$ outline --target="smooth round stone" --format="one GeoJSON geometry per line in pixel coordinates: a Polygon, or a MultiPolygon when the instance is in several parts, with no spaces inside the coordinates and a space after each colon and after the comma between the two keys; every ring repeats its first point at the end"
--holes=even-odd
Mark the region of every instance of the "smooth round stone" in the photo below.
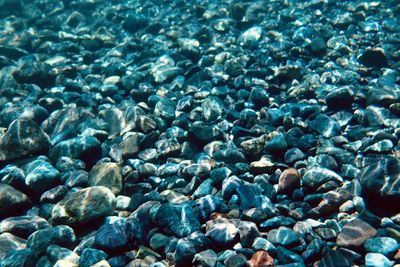
{"type": "Polygon", "coordinates": [[[150,248],[154,249],[152,250],[158,251],[165,248],[169,243],[171,240],[171,238],[161,233],[155,233],[151,238],[149,242],[150,248]]]}
{"type": "Polygon", "coordinates": [[[71,247],[76,241],[76,237],[73,229],[68,226],[64,225],[60,225],[52,228],[42,229],[44,230],[39,230],[30,235],[27,241],[27,247],[32,249],[39,256],[44,254],[49,246],[53,244],[62,246],[67,247],[71,247]]]}
{"type": "Polygon", "coordinates": [[[3,184],[0,184],[0,218],[12,216],[13,214],[17,214],[28,208],[31,204],[31,203],[28,197],[23,193],[17,190],[11,186],[3,184]]]}
{"type": "Polygon", "coordinates": [[[342,88],[336,89],[328,93],[326,97],[326,102],[329,108],[334,109],[342,109],[351,107],[352,104],[354,100],[354,94],[352,90],[348,87],[344,87],[342,88]]]}
{"type": "Polygon", "coordinates": [[[237,189],[236,190],[238,194],[240,201],[240,209],[245,210],[253,208],[265,208],[273,206],[271,202],[266,196],[262,195],[263,191],[260,186],[253,184],[246,184],[244,185],[239,185],[237,189]]]}
{"type": "Polygon", "coordinates": [[[333,181],[339,184],[343,183],[343,179],[338,174],[331,170],[325,168],[319,167],[313,167],[309,169],[308,169],[306,173],[304,175],[301,180],[303,186],[315,189],[324,184],[330,181],[333,181]]]}
{"type": "Polygon", "coordinates": [[[337,136],[341,134],[341,128],[338,122],[335,121],[335,120],[328,116],[324,114],[318,114],[316,118],[308,123],[310,127],[314,130],[319,134],[326,138],[331,138],[329,137],[337,136]]]}
{"type": "Polygon", "coordinates": [[[394,261],[390,261],[389,259],[382,254],[378,253],[367,253],[365,256],[365,266],[368,267],[392,267],[394,263],[394,261]]]}
{"type": "Polygon", "coordinates": [[[217,261],[217,255],[213,250],[209,249],[204,251],[203,251],[194,255],[193,262],[191,263],[195,266],[209,267],[213,267],[216,265],[217,261]]]}
{"type": "Polygon", "coordinates": [[[120,219],[117,217],[108,217],[106,223],[101,226],[97,231],[95,237],[95,243],[96,247],[102,250],[107,252],[114,253],[122,251],[127,247],[128,243],[128,239],[126,233],[126,223],[124,218],[120,219]]]}
{"type": "Polygon", "coordinates": [[[45,132],[32,120],[19,119],[12,122],[9,127],[5,134],[0,138],[0,162],[17,158],[27,155],[31,154],[35,154],[39,152],[47,150],[49,146],[49,138],[45,132]]]}
{"type": "Polygon", "coordinates": [[[301,236],[296,232],[289,228],[282,226],[277,229],[272,229],[274,230],[269,231],[267,239],[272,243],[275,245],[279,245],[287,247],[295,246],[301,243],[301,236]]]}
{"type": "Polygon", "coordinates": [[[44,159],[40,158],[29,163],[25,167],[26,175],[25,182],[28,188],[32,190],[35,193],[40,195],[47,190],[54,187],[59,181],[59,175],[60,175],[59,171],[50,164],[44,157],[44,159]]]}
{"type": "Polygon", "coordinates": [[[302,257],[299,255],[290,250],[280,246],[278,246],[277,249],[277,257],[280,263],[284,264],[299,263],[304,264],[302,257]]]}
{"type": "Polygon", "coordinates": [[[38,216],[20,216],[16,217],[11,217],[4,220],[0,222],[0,233],[8,232],[24,238],[28,238],[30,234],[38,230],[49,228],[50,224],[44,219],[38,216]]]}
{"type": "Polygon", "coordinates": [[[102,186],[93,186],[95,187],[90,187],[68,194],[65,198],[54,207],[52,213],[52,220],[55,222],[62,222],[73,225],[77,223],[84,224],[103,217],[110,216],[114,212],[116,203],[114,194],[107,188],[102,186]],[[86,205],[82,205],[83,202],[86,205]]]}
{"type": "Polygon", "coordinates": [[[238,229],[237,228],[234,224],[230,223],[218,223],[214,225],[206,232],[206,236],[212,240],[212,241],[217,247],[226,248],[233,244],[235,240],[238,233],[238,229]]]}
{"type": "Polygon", "coordinates": [[[399,247],[398,243],[397,242],[394,238],[388,237],[376,237],[368,240],[364,243],[364,247],[367,252],[380,253],[384,255],[388,255],[396,251],[399,247]]]}
{"type": "Polygon", "coordinates": [[[306,156],[300,149],[296,148],[292,148],[288,150],[287,150],[284,156],[284,159],[286,163],[291,164],[296,162],[297,161],[304,159],[306,156]]]}
{"type": "Polygon", "coordinates": [[[91,248],[87,248],[85,249],[84,249],[80,257],[79,262],[79,266],[82,267],[89,267],[99,262],[108,258],[108,255],[104,252],[103,251],[91,248]]]}
{"type": "Polygon", "coordinates": [[[279,133],[275,135],[269,140],[267,142],[265,145],[265,149],[270,152],[273,153],[282,153],[286,151],[288,146],[285,137],[282,133],[279,133]]]}
{"type": "Polygon", "coordinates": [[[247,260],[244,255],[239,254],[235,254],[229,257],[224,261],[224,265],[227,267],[244,267],[248,266],[247,260]]]}
{"type": "Polygon", "coordinates": [[[120,167],[115,163],[97,163],[92,169],[89,174],[89,178],[88,182],[89,186],[103,186],[109,188],[114,194],[118,194],[122,189],[122,177],[120,173],[120,167]]]}
{"type": "Polygon", "coordinates": [[[379,141],[372,145],[367,147],[364,151],[367,152],[383,153],[387,153],[391,151],[394,145],[393,144],[391,140],[385,139],[380,141],[379,141]]]}
{"type": "Polygon", "coordinates": [[[367,48],[358,58],[359,62],[367,67],[376,67],[380,68],[389,66],[388,65],[388,61],[384,52],[383,49],[379,48],[367,48]]]}
{"type": "Polygon", "coordinates": [[[283,171],[283,172],[280,176],[278,182],[278,188],[277,192],[280,194],[290,194],[296,189],[300,187],[300,176],[299,172],[295,169],[294,168],[290,168],[283,171]]]}
{"type": "Polygon", "coordinates": [[[259,237],[260,234],[256,224],[252,222],[242,221],[241,221],[238,226],[238,230],[242,246],[248,248],[246,247],[251,247],[255,239],[255,238],[259,237]]]}
{"type": "Polygon", "coordinates": [[[222,202],[222,200],[214,195],[208,195],[199,199],[195,201],[198,205],[199,209],[199,219],[201,220],[205,220],[214,212],[220,212],[227,209],[226,205],[222,202]]]}
{"type": "Polygon", "coordinates": [[[167,98],[161,98],[156,104],[154,111],[154,113],[156,116],[160,116],[166,119],[171,119],[175,118],[175,113],[176,103],[173,101],[167,98]]]}

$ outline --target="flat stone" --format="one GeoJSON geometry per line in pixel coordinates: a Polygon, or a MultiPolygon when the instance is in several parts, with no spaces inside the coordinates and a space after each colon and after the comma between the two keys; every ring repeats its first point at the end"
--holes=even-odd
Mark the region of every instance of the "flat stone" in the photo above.
{"type": "Polygon", "coordinates": [[[301,235],[289,228],[282,226],[277,229],[274,229],[268,232],[268,240],[275,245],[279,245],[287,247],[295,246],[301,243],[301,235]]]}
{"type": "Polygon", "coordinates": [[[0,233],[8,232],[14,234],[23,238],[28,238],[30,234],[38,230],[49,228],[50,224],[44,219],[38,216],[32,216],[27,215],[23,216],[12,217],[5,219],[0,222],[0,233]]]}
{"type": "Polygon", "coordinates": [[[118,194],[122,189],[122,178],[119,166],[115,163],[97,163],[92,169],[89,174],[89,178],[88,182],[89,186],[103,186],[109,188],[114,194],[118,194]]]}
{"type": "Polygon", "coordinates": [[[364,247],[367,252],[378,253],[380,253],[384,255],[388,255],[394,252],[399,248],[399,244],[398,243],[394,238],[388,237],[376,237],[368,240],[364,243],[364,247]]]}
{"type": "Polygon", "coordinates": [[[373,237],[377,234],[377,230],[367,223],[359,219],[355,219],[345,224],[343,228],[339,234],[337,238],[337,245],[343,247],[357,250],[363,247],[364,242],[373,237]]]}

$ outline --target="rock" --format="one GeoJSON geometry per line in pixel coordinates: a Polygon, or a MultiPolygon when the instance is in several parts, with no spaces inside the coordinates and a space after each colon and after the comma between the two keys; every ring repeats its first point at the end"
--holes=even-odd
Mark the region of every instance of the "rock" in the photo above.
{"type": "Polygon", "coordinates": [[[36,194],[40,195],[47,190],[52,188],[60,182],[60,175],[59,171],[55,168],[48,162],[46,158],[39,157],[37,160],[32,161],[25,166],[25,171],[26,175],[25,182],[28,188],[36,194]]]}
{"type": "Polygon", "coordinates": [[[26,240],[18,237],[10,233],[3,233],[1,234],[0,235],[0,261],[5,258],[10,251],[18,251],[22,249],[26,248],[26,240]]]}
{"type": "Polygon", "coordinates": [[[108,255],[104,252],[103,251],[91,248],[88,248],[84,249],[80,257],[79,262],[79,266],[82,267],[90,267],[95,264],[99,262],[108,258],[108,255]]]}
{"type": "Polygon", "coordinates": [[[297,263],[303,264],[304,267],[304,263],[302,257],[296,253],[290,250],[280,246],[278,246],[277,249],[277,257],[280,263],[284,264],[297,263]]]}
{"type": "Polygon", "coordinates": [[[59,260],[64,260],[74,264],[79,264],[79,259],[80,259],[79,255],[78,255],[72,251],[66,248],[61,247],[57,245],[51,245],[47,248],[46,253],[47,257],[49,258],[51,262],[56,262],[59,260]]]}
{"type": "Polygon", "coordinates": [[[231,256],[224,261],[224,265],[227,267],[247,267],[248,265],[246,258],[243,255],[239,254],[235,254],[231,256]]]}
{"type": "Polygon", "coordinates": [[[102,186],[106,187],[111,190],[114,194],[118,194],[122,189],[122,177],[120,173],[120,169],[118,164],[109,162],[111,163],[99,163],[94,166],[93,167],[89,174],[89,178],[88,182],[89,186],[102,186]]]}
{"type": "Polygon", "coordinates": [[[90,187],[69,194],[53,208],[52,215],[52,221],[60,223],[63,222],[71,225],[78,224],[85,224],[97,219],[112,215],[114,211],[116,203],[114,194],[107,188],[102,186],[96,186],[90,187]],[[85,202],[85,206],[81,204],[85,202]]]}
{"type": "Polygon", "coordinates": [[[239,41],[240,45],[245,46],[252,48],[256,48],[261,37],[262,33],[262,28],[258,26],[255,26],[250,28],[241,34],[238,40],[238,43],[239,41]]]}
{"type": "Polygon", "coordinates": [[[38,216],[32,216],[26,215],[24,216],[12,217],[5,219],[0,222],[0,233],[8,232],[14,234],[23,238],[26,238],[35,231],[51,227],[50,224],[44,219],[38,216]]]}
{"type": "Polygon", "coordinates": [[[296,147],[294,148],[290,148],[292,149],[287,150],[284,156],[284,159],[286,163],[291,164],[295,163],[297,161],[304,159],[306,156],[301,150],[296,147]]]}
{"type": "Polygon", "coordinates": [[[132,34],[136,33],[136,32],[145,28],[148,24],[148,17],[147,19],[144,15],[132,13],[130,13],[122,23],[122,28],[132,34]]]}
{"type": "Polygon", "coordinates": [[[361,249],[365,241],[375,236],[377,233],[376,229],[367,223],[359,219],[355,219],[345,224],[343,228],[339,234],[337,238],[337,242],[338,246],[356,250],[361,249]]]}
{"type": "Polygon", "coordinates": [[[383,49],[379,48],[367,48],[358,58],[359,62],[367,67],[378,67],[376,68],[388,67],[388,62],[387,58],[383,49]]]}
{"type": "Polygon", "coordinates": [[[311,167],[304,175],[301,180],[302,185],[309,188],[314,189],[318,188],[320,186],[330,181],[334,181],[338,184],[342,184],[343,180],[339,175],[332,171],[328,169],[320,167],[311,167]]]}
{"type": "Polygon", "coordinates": [[[290,194],[296,189],[300,187],[300,176],[299,172],[295,169],[294,168],[291,168],[287,169],[280,175],[278,183],[278,188],[277,192],[280,194],[290,194]]]}
{"type": "Polygon", "coordinates": [[[217,255],[213,250],[209,249],[204,251],[203,251],[194,255],[193,262],[192,261],[193,266],[213,267],[216,265],[217,261],[217,255]]]}
{"type": "Polygon", "coordinates": [[[154,209],[159,209],[157,208],[161,205],[157,202],[153,201],[149,201],[144,203],[138,207],[136,211],[129,216],[126,221],[126,232],[129,242],[136,245],[140,245],[144,243],[147,235],[149,231],[153,225],[150,216],[150,212],[155,212],[154,209]]]}
{"type": "Polygon", "coordinates": [[[156,104],[154,111],[154,113],[156,116],[160,116],[168,120],[174,119],[175,118],[175,114],[176,104],[175,102],[167,98],[161,98],[156,104]]]}
{"type": "Polygon", "coordinates": [[[39,256],[43,255],[47,249],[51,245],[57,245],[65,247],[72,247],[76,241],[76,237],[73,229],[65,225],[60,225],[55,227],[39,230],[30,235],[27,241],[27,247],[30,248],[39,256]]]}
{"type": "Polygon", "coordinates": [[[68,192],[68,187],[63,185],[59,185],[45,192],[41,195],[40,200],[43,203],[56,203],[64,198],[65,196],[68,192]]]}
{"type": "Polygon", "coordinates": [[[220,249],[227,248],[231,246],[236,241],[237,233],[238,235],[238,230],[236,226],[234,224],[230,223],[217,223],[213,225],[207,230],[206,235],[211,240],[213,245],[220,249]]]}
{"type": "Polygon", "coordinates": [[[257,237],[254,241],[252,248],[256,250],[262,250],[273,253],[274,252],[276,251],[276,247],[268,240],[264,238],[260,237],[257,237]]]}
{"type": "Polygon", "coordinates": [[[238,230],[240,238],[241,243],[243,247],[251,247],[255,239],[260,236],[258,229],[256,224],[252,222],[242,221],[241,221],[238,226],[238,230]]]}
{"type": "Polygon", "coordinates": [[[217,97],[213,96],[210,96],[205,99],[202,103],[202,105],[203,115],[206,121],[213,121],[218,120],[221,116],[224,110],[224,105],[222,101],[217,97]]]}
{"type": "Polygon", "coordinates": [[[257,252],[253,254],[249,262],[250,267],[259,267],[274,266],[274,261],[272,257],[265,251],[257,251],[257,252]]]}
{"type": "Polygon", "coordinates": [[[198,219],[191,206],[187,204],[180,204],[176,205],[167,203],[169,204],[163,204],[157,211],[155,219],[157,223],[167,234],[171,234],[180,237],[185,237],[194,232],[200,229],[200,223],[198,219]]]}
{"type": "Polygon", "coordinates": [[[28,197],[23,193],[19,191],[8,185],[2,184],[0,184],[0,218],[9,217],[16,214],[20,213],[28,208],[31,204],[31,203],[28,197]]]}
{"type": "Polygon", "coordinates": [[[126,223],[124,219],[120,219],[117,217],[107,217],[106,222],[100,227],[96,233],[95,238],[95,243],[96,247],[106,252],[115,253],[123,251],[127,248],[128,242],[128,238],[126,232],[126,223]]]}
{"type": "Polygon", "coordinates": [[[332,266],[343,266],[350,267],[354,265],[355,263],[355,258],[350,255],[349,255],[348,251],[344,250],[340,248],[335,250],[333,250],[329,248],[330,249],[327,249],[322,258],[319,262],[318,266],[327,266],[325,267],[332,266]]]}
{"type": "Polygon", "coordinates": [[[359,179],[367,201],[370,205],[377,208],[377,204],[380,208],[384,207],[384,210],[390,211],[394,211],[398,210],[398,206],[393,203],[399,199],[400,199],[400,188],[398,185],[397,181],[400,171],[400,160],[390,157],[384,157],[384,158],[368,165],[363,168],[359,179]]]}
{"type": "Polygon", "coordinates": [[[274,230],[269,231],[267,240],[268,239],[272,244],[281,246],[290,247],[295,246],[300,244],[301,240],[301,236],[296,232],[289,228],[282,226],[277,229],[272,229],[274,230]]]}
{"type": "Polygon", "coordinates": [[[348,87],[343,87],[332,91],[327,94],[326,98],[326,102],[329,108],[334,110],[341,109],[351,108],[352,105],[354,101],[354,94],[352,90],[348,87]]]}
{"type": "Polygon", "coordinates": [[[328,116],[324,114],[318,114],[314,119],[314,120],[308,122],[308,125],[315,131],[319,134],[326,138],[331,138],[329,137],[337,136],[341,134],[341,129],[339,124],[335,120],[328,116]]]}
{"type": "Polygon", "coordinates": [[[39,153],[47,150],[49,146],[49,138],[45,132],[33,121],[29,120],[21,119],[12,122],[9,127],[5,134],[1,136],[0,143],[0,162],[9,160],[25,156],[39,153]]]}
{"type": "Polygon", "coordinates": [[[35,266],[36,258],[35,252],[32,249],[28,248],[24,248],[26,249],[14,250],[10,251],[7,255],[1,262],[1,266],[8,267],[22,267],[35,266]]]}
{"type": "Polygon", "coordinates": [[[390,261],[388,258],[383,255],[379,253],[367,253],[365,256],[365,266],[368,267],[389,267],[393,266],[394,262],[395,261],[390,261]]]}
{"type": "Polygon", "coordinates": [[[397,241],[393,238],[389,237],[376,237],[368,240],[364,243],[364,247],[367,252],[378,253],[380,253],[384,255],[389,255],[396,251],[397,250],[399,246],[397,241]]]}
{"type": "Polygon", "coordinates": [[[238,194],[240,201],[240,207],[242,210],[246,210],[252,208],[258,207],[263,208],[269,207],[273,204],[271,202],[266,196],[262,195],[263,190],[257,185],[251,184],[246,184],[244,185],[240,185],[236,190],[238,194]]]}
{"type": "Polygon", "coordinates": [[[60,142],[56,146],[51,149],[49,154],[52,159],[55,160],[61,157],[69,157],[75,159],[80,159],[88,163],[88,165],[91,165],[99,158],[101,149],[100,148],[100,143],[95,137],[89,136],[83,136],[81,137],[77,137],[60,142]]]}

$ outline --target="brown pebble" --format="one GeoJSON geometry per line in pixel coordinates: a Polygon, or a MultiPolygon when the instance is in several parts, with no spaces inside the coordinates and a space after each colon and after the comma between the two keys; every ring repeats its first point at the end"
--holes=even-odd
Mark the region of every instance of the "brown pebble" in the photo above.
{"type": "Polygon", "coordinates": [[[272,257],[265,251],[260,250],[260,251],[255,252],[252,256],[252,257],[248,262],[250,267],[261,267],[274,266],[274,262],[272,257]]]}

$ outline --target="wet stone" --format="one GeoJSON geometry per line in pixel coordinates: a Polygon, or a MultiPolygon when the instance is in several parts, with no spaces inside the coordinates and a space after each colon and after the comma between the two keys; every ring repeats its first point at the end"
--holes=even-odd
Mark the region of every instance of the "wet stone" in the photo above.
{"type": "Polygon", "coordinates": [[[28,266],[34,266],[36,261],[36,258],[35,251],[29,248],[24,248],[26,249],[16,250],[10,251],[7,255],[1,262],[1,266],[7,267],[28,266]]]}
{"type": "Polygon", "coordinates": [[[377,234],[377,230],[367,223],[359,219],[355,219],[345,224],[343,228],[339,234],[337,238],[337,243],[339,246],[351,249],[359,249],[363,247],[364,242],[373,237],[377,234]]]}
{"type": "Polygon", "coordinates": [[[294,168],[291,168],[287,169],[280,175],[278,183],[278,188],[277,192],[281,194],[290,194],[296,189],[300,187],[300,176],[299,172],[295,169],[294,168]]]}
{"type": "Polygon", "coordinates": [[[47,158],[41,158],[41,157],[36,160],[29,163],[25,166],[25,170],[26,174],[25,182],[28,188],[32,190],[35,194],[40,194],[53,187],[59,182],[59,175],[60,175],[59,171],[50,164],[47,160],[47,158]]]}
{"type": "Polygon", "coordinates": [[[163,204],[157,211],[156,216],[156,220],[158,224],[166,233],[174,235],[178,237],[184,237],[200,229],[200,224],[198,220],[197,216],[194,212],[191,206],[187,204],[181,204],[177,205],[171,204],[163,204]]]}
{"type": "Polygon", "coordinates": [[[118,194],[122,189],[122,177],[120,173],[120,167],[115,163],[101,163],[94,165],[90,172],[88,182],[89,186],[103,186],[109,188],[114,194],[118,194]]]}
{"type": "Polygon", "coordinates": [[[85,248],[80,256],[79,262],[79,266],[84,267],[89,267],[99,262],[108,258],[108,255],[104,252],[103,251],[91,248],[85,248]]]}
{"type": "Polygon", "coordinates": [[[285,227],[282,226],[277,229],[274,229],[268,232],[268,240],[275,245],[279,245],[287,247],[291,247],[300,244],[301,240],[301,236],[296,232],[289,228],[285,227]]]}
{"type": "Polygon", "coordinates": [[[126,233],[126,223],[124,218],[120,219],[117,217],[107,217],[105,224],[100,227],[96,233],[95,238],[95,243],[96,247],[106,252],[114,253],[122,251],[127,248],[128,243],[128,239],[126,233]]]}
{"type": "Polygon", "coordinates": [[[365,256],[365,266],[381,267],[389,267],[393,266],[394,262],[389,260],[387,257],[382,254],[378,253],[367,253],[365,256]]]}
{"type": "Polygon", "coordinates": [[[35,154],[42,151],[46,151],[49,146],[49,138],[47,135],[34,121],[22,119],[23,120],[16,120],[10,124],[9,128],[3,136],[1,136],[0,143],[0,162],[17,158],[31,154],[35,154]]]}
{"type": "Polygon", "coordinates": [[[380,48],[368,48],[358,57],[358,61],[367,67],[375,67],[380,68],[389,66],[388,65],[388,61],[384,51],[380,48]]]}
{"type": "Polygon", "coordinates": [[[206,235],[213,243],[218,249],[227,248],[233,244],[236,240],[237,234],[238,234],[238,230],[236,226],[234,224],[230,223],[217,223],[210,227],[212,228],[207,230],[206,235]]]}
{"type": "Polygon", "coordinates": [[[213,267],[216,265],[217,261],[217,255],[213,250],[209,249],[204,251],[203,251],[194,255],[193,261],[193,265],[196,266],[213,267]]]}
{"type": "Polygon", "coordinates": [[[364,247],[367,252],[378,253],[380,253],[384,255],[388,255],[394,252],[398,249],[399,246],[397,241],[393,238],[389,237],[376,237],[368,240],[364,243],[364,247]]]}
{"type": "Polygon", "coordinates": [[[0,233],[8,232],[16,235],[20,237],[25,238],[29,237],[29,235],[38,230],[49,228],[50,224],[44,219],[38,216],[32,216],[26,215],[24,216],[11,217],[1,221],[0,226],[0,233]]]}
{"type": "Polygon", "coordinates": [[[115,208],[115,196],[108,188],[101,186],[95,186],[93,187],[89,187],[69,194],[53,208],[52,215],[52,221],[60,223],[62,222],[73,225],[76,224],[85,224],[97,219],[112,215],[115,208]],[[86,205],[82,205],[83,202],[86,205]]]}
{"type": "Polygon", "coordinates": [[[19,191],[8,185],[2,184],[0,186],[0,216],[1,218],[13,216],[11,215],[20,213],[28,208],[31,204],[31,203],[28,197],[23,193],[19,191]]]}

